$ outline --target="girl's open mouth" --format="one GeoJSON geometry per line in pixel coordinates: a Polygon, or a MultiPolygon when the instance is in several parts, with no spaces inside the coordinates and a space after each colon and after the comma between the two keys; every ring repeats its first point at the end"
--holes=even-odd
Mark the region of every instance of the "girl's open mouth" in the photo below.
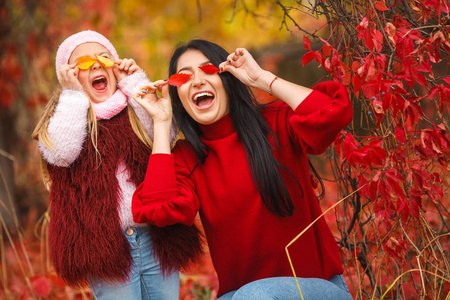
{"type": "Polygon", "coordinates": [[[106,91],[108,86],[107,83],[107,79],[106,77],[102,75],[102,76],[95,77],[92,82],[92,86],[96,92],[104,92],[106,91]]]}
{"type": "Polygon", "coordinates": [[[193,101],[197,108],[200,109],[206,109],[213,105],[214,100],[214,96],[212,93],[208,92],[199,92],[193,96],[193,101]]]}

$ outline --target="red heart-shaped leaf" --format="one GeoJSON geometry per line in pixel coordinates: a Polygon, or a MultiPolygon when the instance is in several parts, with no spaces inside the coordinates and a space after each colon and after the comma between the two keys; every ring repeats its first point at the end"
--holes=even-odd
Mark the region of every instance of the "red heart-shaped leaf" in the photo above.
{"type": "Polygon", "coordinates": [[[220,70],[212,64],[208,64],[198,67],[204,72],[208,74],[215,74],[219,72],[220,70]]]}
{"type": "Polygon", "coordinates": [[[173,86],[180,86],[186,83],[192,76],[192,74],[189,74],[179,73],[171,76],[170,77],[168,83],[173,86]]]}

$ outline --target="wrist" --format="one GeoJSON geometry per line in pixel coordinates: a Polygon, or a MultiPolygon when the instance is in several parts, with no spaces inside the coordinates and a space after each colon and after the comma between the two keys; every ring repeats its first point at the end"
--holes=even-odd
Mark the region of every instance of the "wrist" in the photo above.
{"type": "Polygon", "coordinates": [[[171,121],[156,121],[154,122],[154,126],[153,133],[154,133],[152,153],[154,154],[157,153],[170,153],[170,139],[171,125],[171,121]]]}
{"type": "Polygon", "coordinates": [[[257,88],[262,91],[269,93],[270,93],[271,90],[270,85],[271,85],[273,81],[277,76],[272,73],[268,71],[265,71],[258,80],[257,88]]]}

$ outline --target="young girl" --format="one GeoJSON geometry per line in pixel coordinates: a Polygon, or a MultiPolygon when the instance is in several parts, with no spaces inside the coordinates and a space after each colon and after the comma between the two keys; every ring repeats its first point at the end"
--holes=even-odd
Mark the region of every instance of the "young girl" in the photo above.
{"type": "MultiPolygon", "coordinates": [[[[140,85],[149,83],[146,75],[132,59],[119,59],[115,49],[108,39],[95,31],[83,31],[69,37],[60,45],[56,55],[57,76],[62,88],[50,101],[32,136],[39,141],[39,147],[43,160],[44,180],[50,187],[50,219],[49,235],[50,257],[58,275],[71,287],[89,285],[96,299],[179,299],[178,268],[186,267],[201,254],[201,244],[196,226],[175,225],[164,228],[134,223],[131,212],[131,198],[136,187],[144,178],[153,135],[153,123],[144,110],[131,98],[140,85]]],[[[173,125],[169,130],[169,144],[175,140],[176,129],[173,125]]]]}
{"type": "MultiPolygon", "coordinates": [[[[163,226],[180,223],[191,226],[198,210],[204,227],[211,255],[219,280],[219,299],[300,299],[300,295],[285,252],[286,245],[302,230],[322,213],[311,183],[307,154],[320,154],[331,144],[341,130],[351,122],[353,111],[346,89],[336,82],[320,83],[312,90],[286,81],[260,68],[247,50],[240,48],[230,54],[216,44],[202,40],[195,40],[176,50],[170,64],[169,74],[186,74],[191,77],[184,85],[174,87],[161,80],[154,83],[162,93],[162,97],[157,99],[154,85],[143,85],[149,93],[139,93],[134,97],[147,111],[154,121],[154,142],[145,179],[133,195],[132,210],[135,221],[163,226]],[[263,107],[257,106],[248,86],[270,93],[282,100],[263,107]],[[174,118],[187,139],[178,142],[171,155],[170,136],[172,113],[170,102],[172,101],[174,118]],[[210,72],[214,67],[221,69],[220,73],[210,72]]],[[[343,277],[339,250],[325,219],[321,219],[290,247],[290,253],[304,299],[352,299],[343,277]]]]}

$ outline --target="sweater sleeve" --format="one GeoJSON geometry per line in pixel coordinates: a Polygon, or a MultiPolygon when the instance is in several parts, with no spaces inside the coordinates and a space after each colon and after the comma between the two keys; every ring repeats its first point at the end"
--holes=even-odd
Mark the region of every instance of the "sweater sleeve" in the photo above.
{"type": "MultiPolygon", "coordinates": [[[[121,80],[118,84],[119,87],[126,96],[128,100],[128,104],[132,107],[142,125],[151,139],[153,141],[153,121],[143,107],[132,98],[139,90],[142,85],[149,84],[150,81],[144,71],[138,71],[128,76],[121,80]]],[[[175,141],[177,134],[177,128],[174,121],[173,124],[170,136],[171,140],[171,144],[175,141]]]]}
{"type": "Polygon", "coordinates": [[[193,180],[189,176],[189,169],[185,166],[175,166],[174,154],[152,154],[150,156],[145,179],[138,187],[133,195],[132,204],[132,210],[134,221],[138,223],[149,223],[161,227],[178,223],[190,226],[192,225],[199,209],[199,202],[195,193],[193,180]],[[183,179],[177,181],[177,177],[183,179]]]}
{"type": "Polygon", "coordinates": [[[289,120],[291,125],[290,128],[291,132],[308,154],[319,154],[325,151],[330,144],[334,141],[340,131],[346,127],[352,121],[353,115],[353,109],[346,88],[338,82],[322,82],[313,88],[313,92],[297,107],[294,113],[289,120]]]}
{"type": "Polygon", "coordinates": [[[82,149],[82,146],[87,135],[87,126],[88,122],[87,113],[90,104],[88,96],[83,91],[70,90],[66,89],[61,93],[59,101],[54,113],[50,120],[47,130],[47,132],[52,144],[52,150],[40,142],[38,144],[39,149],[44,159],[50,164],[62,167],[68,167],[77,159],[82,149]]]}

